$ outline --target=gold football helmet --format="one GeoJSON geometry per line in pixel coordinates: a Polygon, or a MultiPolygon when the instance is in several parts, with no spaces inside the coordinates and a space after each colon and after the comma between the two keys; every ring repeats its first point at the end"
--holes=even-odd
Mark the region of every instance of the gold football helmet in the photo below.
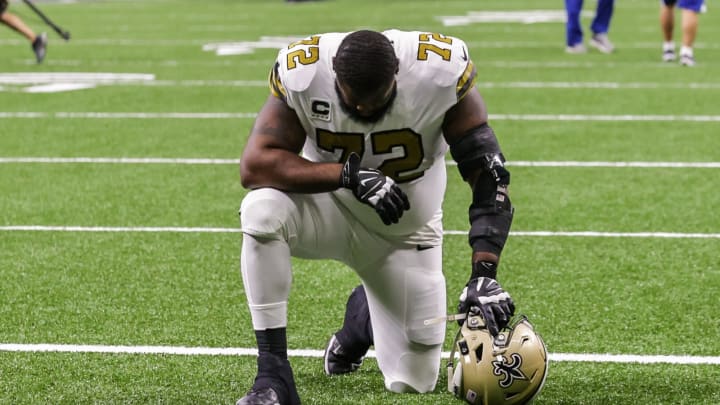
{"type": "Polygon", "coordinates": [[[541,391],[547,374],[548,362],[547,351],[544,343],[525,316],[518,317],[515,322],[505,328],[494,338],[490,334],[481,316],[469,314],[455,339],[448,363],[448,390],[469,403],[478,405],[515,404],[524,404],[530,402],[541,391]]]}

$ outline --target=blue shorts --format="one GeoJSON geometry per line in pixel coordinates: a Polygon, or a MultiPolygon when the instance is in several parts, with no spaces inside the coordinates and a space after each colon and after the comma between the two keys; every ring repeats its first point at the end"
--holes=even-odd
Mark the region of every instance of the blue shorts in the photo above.
{"type": "Polygon", "coordinates": [[[695,12],[700,12],[702,6],[705,0],[661,0],[667,6],[674,6],[676,3],[679,8],[691,10],[695,12]]]}
{"type": "Polygon", "coordinates": [[[0,14],[4,13],[7,8],[8,4],[7,0],[0,0],[0,14]]]}

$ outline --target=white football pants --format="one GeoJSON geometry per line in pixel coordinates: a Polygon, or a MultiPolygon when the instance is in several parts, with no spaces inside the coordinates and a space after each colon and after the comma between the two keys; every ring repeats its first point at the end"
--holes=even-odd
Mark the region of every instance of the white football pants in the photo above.
{"type": "Polygon", "coordinates": [[[445,333],[445,323],[424,326],[424,320],[446,315],[446,295],[445,280],[442,271],[442,246],[423,248],[385,238],[380,234],[370,231],[335,200],[331,193],[307,194],[285,193],[274,189],[264,188],[249,192],[241,204],[241,222],[244,235],[241,256],[241,271],[254,329],[287,327],[287,304],[292,277],[290,256],[311,259],[334,259],[344,263],[355,270],[361,279],[367,294],[378,364],[384,376],[387,389],[396,392],[428,392],[434,389],[439,374],[441,351],[445,333]]]}

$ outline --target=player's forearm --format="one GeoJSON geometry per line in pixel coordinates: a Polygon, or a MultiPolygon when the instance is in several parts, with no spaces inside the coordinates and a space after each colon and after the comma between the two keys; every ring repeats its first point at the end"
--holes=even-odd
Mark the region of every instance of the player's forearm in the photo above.
{"type": "Polygon", "coordinates": [[[327,192],[335,190],[339,187],[340,175],[343,166],[338,163],[320,163],[312,162],[292,152],[280,149],[266,149],[261,152],[253,154],[253,158],[246,157],[241,161],[240,170],[241,181],[244,188],[252,189],[270,187],[289,192],[304,193],[312,193],[327,192]]]}

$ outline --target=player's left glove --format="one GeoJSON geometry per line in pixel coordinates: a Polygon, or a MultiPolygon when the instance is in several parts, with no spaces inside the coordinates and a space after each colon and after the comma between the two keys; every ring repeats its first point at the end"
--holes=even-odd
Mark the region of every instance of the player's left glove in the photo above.
{"type": "Polygon", "coordinates": [[[481,261],[474,264],[476,269],[460,295],[459,299],[458,312],[466,314],[471,311],[474,314],[480,314],[484,319],[488,329],[491,335],[496,336],[502,328],[506,326],[514,313],[515,307],[513,300],[508,293],[504,291],[497,281],[493,278],[496,271],[497,264],[490,262],[481,261]],[[476,274],[483,274],[489,276],[476,276],[476,274]]]}
{"type": "Polygon", "coordinates": [[[410,208],[409,200],[404,192],[392,179],[376,169],[364,168],[360,167],[360,157],[355,153],[351,153],[343,167],[340,182],[341,186],[350,189],[359,201],[373,207],[385,224],[397,223],[404,212],[410,208]]]}

